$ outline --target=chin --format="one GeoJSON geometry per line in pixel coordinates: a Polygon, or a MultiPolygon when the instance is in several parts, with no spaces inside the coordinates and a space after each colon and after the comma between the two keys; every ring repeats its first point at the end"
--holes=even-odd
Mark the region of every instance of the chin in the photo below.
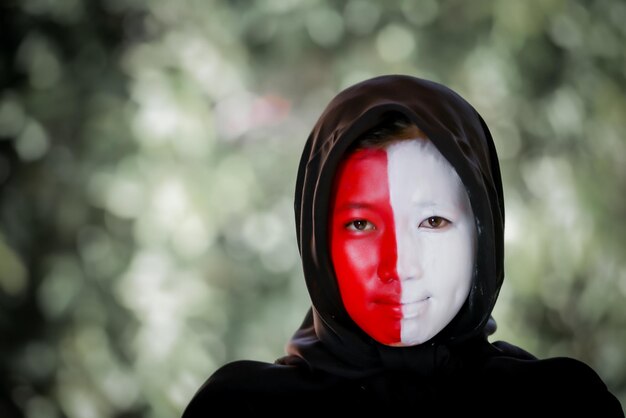
{"type": "Polygon", "coordinates": [[[401,341],[393,343],[388,344],[384,344],[391,347],[407,347],[419,345],[423,343],[425,341],[418,340],[416,341],[401,341]]]}
{"type": "Polygon", "coordinates": [[[416,344],[401,342],[395,342],[397,343],[388,344],[388,346],[395,347],[406,347],[414,345],[416,345],[416,344]]]}

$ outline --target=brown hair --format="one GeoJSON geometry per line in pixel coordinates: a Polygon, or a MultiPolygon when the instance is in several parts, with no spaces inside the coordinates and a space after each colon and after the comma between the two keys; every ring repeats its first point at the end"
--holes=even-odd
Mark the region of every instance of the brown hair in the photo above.
{"type": "Polygon", "coordinates": [[[402,140],[419,139],[427,139],[426,134],[407,118],[403,115],[398,113],[391,113],[386,116],[384,120],[373,128],[367,131],[358,138],[350,151],[368,148],[386,148],[391,144],[402,140]]]}

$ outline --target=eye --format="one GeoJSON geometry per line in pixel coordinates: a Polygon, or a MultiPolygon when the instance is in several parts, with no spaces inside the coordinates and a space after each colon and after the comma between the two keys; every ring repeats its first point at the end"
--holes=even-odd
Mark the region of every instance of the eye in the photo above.
{"type": "Polygon", "coordinates": [[[346,229],[353,231],[366,231],[375,229],[375,228],[374,224],[366,220],[362,219],[358,219],[349,222],[345,225],[346,229]]]}
{"type": "Polygon", "coordinates": [[[448,220],[442,217],[438,216],[433,216],[426,219],[420,223],[419,227],[423,227],[429,229],[441,229],[451,224],[452,223],[448,220]]]}

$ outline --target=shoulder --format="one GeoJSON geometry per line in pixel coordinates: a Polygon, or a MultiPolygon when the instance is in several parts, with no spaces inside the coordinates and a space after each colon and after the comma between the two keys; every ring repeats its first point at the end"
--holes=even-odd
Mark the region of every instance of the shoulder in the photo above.
{"type": "Polygon", "coordinates": [[[213,388],[222,387],[226,388],[232,386],[240,387],[242,385],[253,385],[257,377],[269,374],[275,374],[285,370],[283,366],[278,366],[274,364],[265,362],[248,360],[241,360],[228,363],[217,369],[207,380],[202,388],[209,386],[213,388]]]}
{"type": "Polygon", "coordinates": [[[241,360],[228,363],[217,369],[204,383],[194,395],[184,411],[182,418],[197,418],[206,416],[212,411],[223,408],[231,412],[247,412],[280,410],[284,405],[284,398],[296,398],[309,394],[326,386],[326,381],[308,372],[306,368],[294,366],[247,360],[241,360]]]}
{"type": "Polygon", "coordinates": [[[486,364],[486,369],[490,372],[503,376],[508,376],[515,377],[521,380],[530,379],[541,379],[552,384],[559,382],[567,386],[571,385],[578,386],[582,383],[586,385],[597,386],[601,388],[605,387],[597,372],[587,364],[577,359],[566,357],[556,357],[544,359],[512,357],[505,356],[491,358],[486,364]]]}
{"type": "MultiPolygon", "coordinates": [[[[230,409],[231,404],[240,393],[251,392],[260,384],[260,377],[276,366],[270,363],[246,360],[241,360],[228,363],[222,366],[213,372],[196,392],[184,410],[182,418],[196,418],[208,416],[210,411],[225,407],[230,409]]],[[[246,400],[245,399],[237,404],[237,409],[243,411],[246,406],[246,400]]]]}
{"type": "Polygon", "coordinates": [[[618,417],[624,417],[623,409],[617,398],[609,391],[605,383],[596,371],[587,364],[577,359],[565,357],[558,357],[543,359],[525,359],[505,357],[497,357],[490,360],[485,366],[483,373],[494,383],[493,392],[501,399],[508,399],[512,397],[518,400],[526,399],[531,401],[519,406],[525,408],[535,408],[541,405],[541,409],[561,413],[569,411],[579,413],[589,413],[595,416],[618,417]]]}

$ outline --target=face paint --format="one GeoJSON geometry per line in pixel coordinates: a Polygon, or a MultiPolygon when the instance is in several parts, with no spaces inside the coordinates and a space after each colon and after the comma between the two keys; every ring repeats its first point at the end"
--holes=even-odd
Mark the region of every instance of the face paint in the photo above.
{"type": "Polygon", "coordinates": [[[452,320],[463,304],[469,292],[474,260],[476,233],[469,199],[457,174],[429,140],[409,140],[395,143],[384,149],[370,149],[360,150],[348,156],[340,165],[335,178],[331,206],[330,242],[332,259],[343,303],[349,315],[366,333],[382,344],[400,346],[421,344],[436,335],[452,320]]]}

